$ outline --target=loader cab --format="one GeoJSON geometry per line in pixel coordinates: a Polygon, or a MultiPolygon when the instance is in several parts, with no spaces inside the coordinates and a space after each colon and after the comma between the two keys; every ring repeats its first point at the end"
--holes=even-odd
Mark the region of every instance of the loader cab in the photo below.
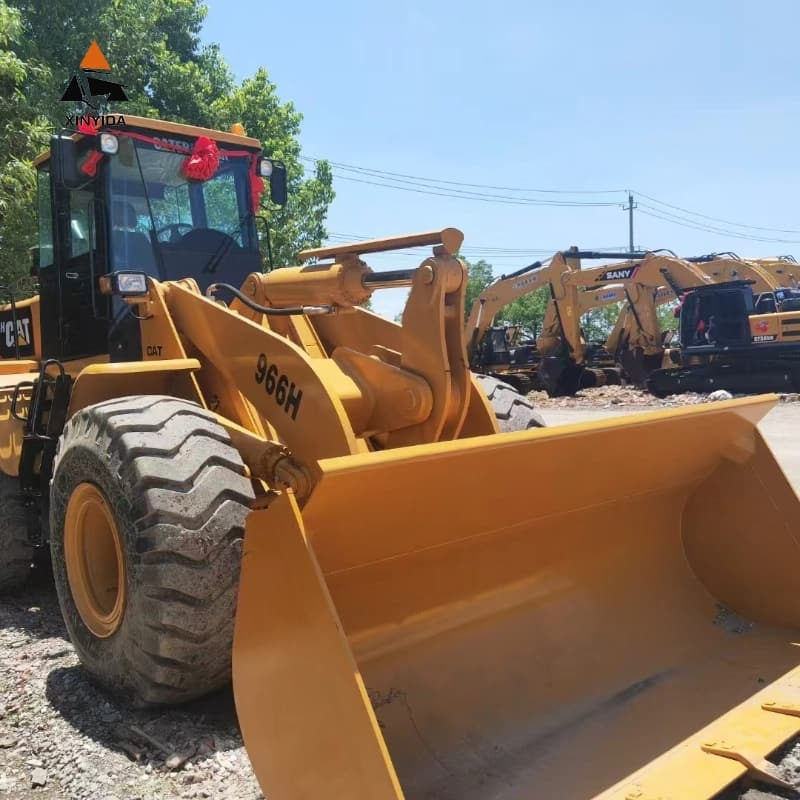
{"type": "Polygon", "coordinates": [[[680,340],[684,348],[720,348],[742,346],[750,343],[749,316],[755,312],[754,298],[751,286],[752,282],[744,281],[734,281],[725,283],[695,287],[685,293],[680,312],[680,340]]]}
{"type": "Polygon", "coordinates": [[[128,116],[128,124],[104,128],[94,135],[59,134],[51,138],[51,152],[38,160],[39,235],[37,272],[40,286],[43,358],[69,360],[109,353],[112,361],[140,360],[139,322],[121,299],[99,294],[98,279],[107,273],[122,271],[144,272],[161,281],[194,278],[204,292],[212,282],[241,285],[249,273],[263,270],[255,221],[259,191],[265,185],[273,202],[285,203],[286,181],[284,165],[262,157],[258,141],[245,137],[128,116]],[[218,161],[207,168],[207,175],[187,177],[187,162],[196,152],[202,136],[214,140],[218,161]]]}

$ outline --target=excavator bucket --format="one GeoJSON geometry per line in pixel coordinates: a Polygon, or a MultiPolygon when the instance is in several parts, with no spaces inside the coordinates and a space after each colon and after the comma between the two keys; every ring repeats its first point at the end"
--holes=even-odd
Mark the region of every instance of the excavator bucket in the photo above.
{"type": "Polygon", "coordinates": [[[623,419],[489,436],[350,456],[322,461],[322,478],[302,511],[289,493],[251,514],[247,522],[234,649],[234,687],[240,723],[251,762],[268,800],[398,800],[530,800],[534,798],[636,800],[712,798],[741,776],[787,785],[766,757],[800,732],[800,503],[755,425],[776,400],[769,396],[638,415],[623,419]]]}

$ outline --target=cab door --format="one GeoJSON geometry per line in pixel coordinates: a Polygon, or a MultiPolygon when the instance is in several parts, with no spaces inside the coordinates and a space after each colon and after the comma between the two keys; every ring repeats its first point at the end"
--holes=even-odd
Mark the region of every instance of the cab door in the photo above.
{"type": "MultiPolygon", "coordinates": [[[[39,273],[42,328],[42,358],[56,358],[63,361],[107,353],[108,298],[99,294],[97,278],[106,272],[106,246],[103,193],[100,189],[102,171],[98,170],[98,176],[85,182],[77,188],[68,188],[52,174],[49,181],[52,244],[49,251],[46,247],[46,212],[40,195],[40,248],[39,273]],[[46,258],[47,251],[52,253],[52,259],[46,258]]],[[[40,193],[46,192],[45,182],[40,176],[40,193]]]]}

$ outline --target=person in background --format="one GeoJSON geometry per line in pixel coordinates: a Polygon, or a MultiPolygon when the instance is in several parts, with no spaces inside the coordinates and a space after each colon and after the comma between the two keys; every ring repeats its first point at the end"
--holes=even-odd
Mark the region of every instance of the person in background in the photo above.
{"type": "Polygon", "coordinates": [[[709,321],[708,328],[706,332],[706,338],[709,344],[717,344],[718,328],[715,320],[715,316],[711,315],[709,321]]]}
{"type": "Polygon", "coordinates": [[[695,344],[701,344],[705,343],[706,339],[705,334],[706,326],[704,321],[701,317],[697,323],[695,334],[695,344]]]}

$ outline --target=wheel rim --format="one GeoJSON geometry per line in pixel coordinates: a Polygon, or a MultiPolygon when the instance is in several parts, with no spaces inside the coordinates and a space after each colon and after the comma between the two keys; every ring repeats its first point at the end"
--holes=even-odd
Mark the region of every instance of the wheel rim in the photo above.
{"type": "Polygon", "coordinates": [[[85,625],[98,638],[107,638],[117,630],[122,620],[125,604],[125,567],[121,540],[114,516],[103,493],[94,484],[82,483],[72,493],[66,510],[64,545],[67,576],[74,603],[85,625]]]}

